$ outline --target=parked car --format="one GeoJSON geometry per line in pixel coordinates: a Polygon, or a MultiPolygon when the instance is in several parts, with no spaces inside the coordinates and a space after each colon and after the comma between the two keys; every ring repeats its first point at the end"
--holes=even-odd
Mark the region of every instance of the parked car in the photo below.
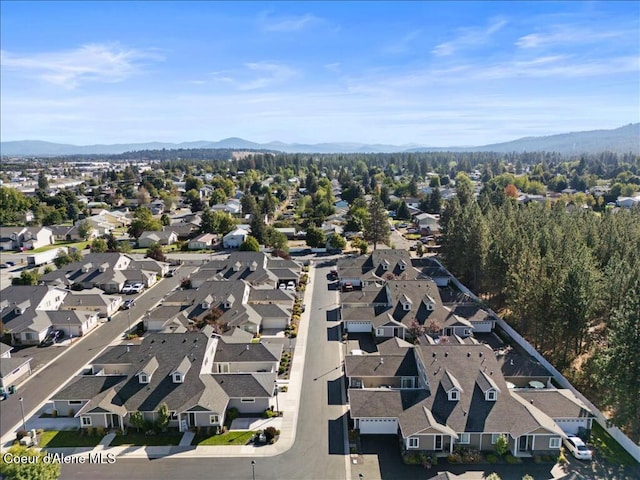
{"type": "Polygon", "coordinates": [[[7,266],[12,267],[16,265],[15,262],[11,261],[6,261],[8,262],[5,262],[7,266]]]}
{"type": "Polygon", "coordinates": [[[40,344],[39,346],[42,347],[46,347],[59,342],[64,336],[64,332],[61,330],[54,330],[50,332],[40,344]]]}
{"type": "Polygon", "coordinates": [[[302,304],[301,307],[301,312],[305,312],[306,310],[306,304],[302,304]]]}
{"type": "Polygon", "coordinates": [[[592,451],[588,449],[584,442],[579,437],[575,436],[569,436],[563,440],[564,445],[571,453],[576,459],[585,460],[592,460],[592,451]]]}
{"type": "Polygon", "coordinates": [[[132,308],[135,304],[134,300],[129,299],[124,302],[122,306],[122,309],[126,310],[132,308]]]}
{"type": "Polygon", "coordinates": [[[286,289],[289,290],[295,290],[295,282],[293,281],[289,281],[287,284],[286,289]]]}
{"type": "Polygon", "coordinates": [[[0,265],[0,269],[10,268],[8,267],[10,266],[6,263],[3,263],[1,264],[0,265]]]}
{"type": "Polygon", "coordinates": [[[144,284],[142,283],[137,283],[133,285],[132,286],[132,293],[141,293],[144,289],[144,284]]]}
{"type": "Polygon", "coordinates": [[[169,269],[166,275],[166,277],[173,277],[175,274],[177,269],[176,268],[173,268],[169,269]]]}
{"type": "Polygon", "coordinates": [[[121,292],[121,293],[125,294],[129,294],[133,293],[133,285],[129,284],[126,284],[123,288],[121,292]]]}
{"type": "Polygon", "coordinates": [[[343,291],[345,292],[349,292],[353,291],[353,286],[350,282],[346,282],[343,286],[343,291]]]}
{"type": "Polygon", "coordinates": [[[408,230],[407,228],[407,233],[410,234],[414,234],[419,233],[419,230],[414,228],[409,228],[408,230]]]}
{"type": "Polygon", "coordinates": [[[406,223],[401,223],[396,226],[399,228],[407,228],[408,226],[408,224],[406,223]]]}
{"type": "Polygon", "coordinates": [[[279,285],[279,289],[282,290],[286,290],[286,284],[284,283],[280,283],[279,285]]]}

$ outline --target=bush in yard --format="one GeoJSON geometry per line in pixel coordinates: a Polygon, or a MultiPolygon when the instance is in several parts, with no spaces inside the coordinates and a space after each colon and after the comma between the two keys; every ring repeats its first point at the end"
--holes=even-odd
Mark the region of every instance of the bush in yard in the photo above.
{"type": "Polygon", "coordinates": [[[488,475],[485,480],[501,480],[501,477],[495,472],[488,475]]]}
{"type": "Polygon", "coordinates": [[[507,454],[505,457],[505,461],[509,464],[514,465],[512,464],[517,464],[521,463],[521,460],[515,457],[511,454],[507,454]]]}
{"type": "Polygon", "coordinates": [[[267,427],[264,431],[265,439],[266,437],[267,442],[271,442],[280,432],[274,427],[267,427]]]}
{"type": "Polygon", "coordinates": [[[226,413],[226,417],[230,420],[234,420],[238,418],[239,414],[239,412],[237,408],[233,407],[231,408],[229,408],[226,413]]]}
{"type": "Polygon", "coordinates": [[[504,456],[508,451],[509,446],[508,445],[508,441],[505,435],[500,435],[496,440],[496,442],[494,446],[494,448],[496,452],[499,456],[504,456]]]}
{"type": "Polygon", "coordinates": [[[275,417],[277,416],[277,412],[276,412],[271,408],[267,409],[262,413],[262,418],[268,419],[269,418],[275,417]]]}
{"type": "Polygon", "coordinates": [[[497,463],[499,459],[498,459],[497,455],[491,453],[486,455],[486,459],[489,464],[495,464],[497,463]]]}
{"type": "Polygon", "coordinates": [[[568,463],[567,459],[565,455],[564,448],[561,448],[560,452],[557,458],[557,463],[564,465],[568,463]]]}

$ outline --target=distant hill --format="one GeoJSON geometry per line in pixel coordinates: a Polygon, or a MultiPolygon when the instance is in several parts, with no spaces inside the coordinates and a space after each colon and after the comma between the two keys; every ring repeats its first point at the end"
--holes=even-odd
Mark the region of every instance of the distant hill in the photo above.
{"type": "Polygon", "coordinates": [[[599,130],[569,133],[540,137],[527,137],[508,142],[472,147],[431,147],[416,145],[399,145],[348,143],[292,144],[275,141],[262,144],[235,137],[216,141],[201,141],[177,143],[167,143],[161,142],[79,146],[67,144],[60,144],[34,140],[0,142],[0,156],[51,156],[66,155],[117,154],[139,150],[207,149],[271,150],[289,153],[373,153],[447,151],[472,151],[519,152],[546,151],[566,154],[595,153],[605,151],[640,154],[640,122],[611,130],[599,130]]]}

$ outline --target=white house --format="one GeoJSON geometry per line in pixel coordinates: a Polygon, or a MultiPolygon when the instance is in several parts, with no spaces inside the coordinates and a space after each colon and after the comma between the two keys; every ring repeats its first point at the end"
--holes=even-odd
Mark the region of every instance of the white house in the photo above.
{"type": "Polygon", "coordinates": [[[230,248],[238,248],[246,239],[249,234],[248,230],[242,228],[238,228],[228,233],[228,234],[223,237],[223,247],[227,249],[230,248]]]}

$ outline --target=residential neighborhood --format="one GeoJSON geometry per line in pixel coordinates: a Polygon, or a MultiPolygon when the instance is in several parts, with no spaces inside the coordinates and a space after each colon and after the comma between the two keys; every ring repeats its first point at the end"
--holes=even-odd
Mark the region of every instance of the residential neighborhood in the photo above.
{"type": "MultiPolygon", "coordinates": [[[[595,455],[593,439],[602,413],[497,313],[445,267],[451,233],[429,203],[435,189],[431,179],[415,186],[425,197],[393,196],[379,214],[382,228],[372,229],[369,218],[375,216],[375,195],[361,193],[352,199],[355,184],[322,177],[322,190],[332,197],[333,213],[309,222],[320,206],[308,205],[307,181],[289,182],[272,208],[269,191],[256,195],[239,188],[244,177],[239,172],[227,187],[234,197],[221,204],[215,188],[199,188],[188,202],[185,188],[177,189],[175,199],[148,201],[148,205],[98,202],[70,225],[3,226],[0,315],[3,331],[1,380],[2,408],[2,439],[5,444],[16,442],[77,456],[82,445],[112,453],[124,462],[139,462],[123,445],[135,446],[148,457],[197,464],[197,458],[227,458],[231,478],[235,478],[241,455],[259,456],[286,455],[278,468],[294,468],[296,451],[315,440],[307,428],[323,418],[329,429],[322,460],[330,478],[387,478],[379,459],[389,457],[404,478],[426,471],[460,476],[477,469],[522,472],[562,479],[560,472],[603,468],[604,457],[584,464],[576,445],[595,455]],[[45,387],[41,375],[56,383],[45,387]],[[258,201],[269,213],[259,214],[258,201]],[[363,206],[372,210],[361,219],[363,206]]],[[[466,192],[450,185],[445,196],[456,199],[466,192]]],[[[207,178],[190,177],[185,181],[196,187],[207,178]]],[[[624,216],[623,205],[610,208],[624,216]]],[[[133,164],[144,174],[144,164],[133,164]]]]}

